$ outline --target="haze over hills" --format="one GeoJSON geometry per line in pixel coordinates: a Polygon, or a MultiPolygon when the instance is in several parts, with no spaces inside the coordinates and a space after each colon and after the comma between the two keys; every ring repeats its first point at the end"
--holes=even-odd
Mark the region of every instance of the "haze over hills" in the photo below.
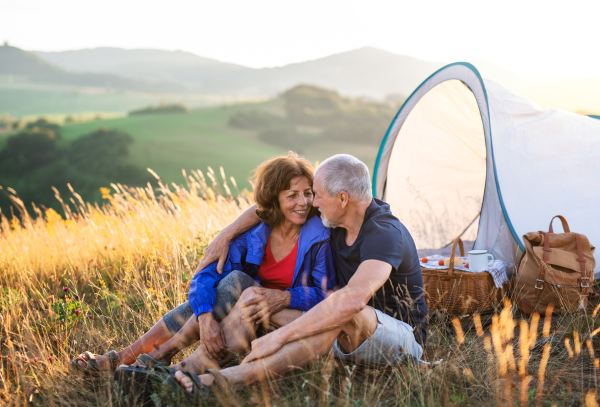
{"type": "MultiPolygon", "coordinates": [[[[0,74],[27,75],[36,83],[64,83],[79,86],[91,86],[122,89],[138,92],[168,92],[185,94],[224,95],[271,97],[300,83],[311,84],[336,90],[343,95],[354,96],[364,96],[380,100],[391,94],[409,95],[427,76],[447,63],[426,61],[370,47],[366,47],[336,54],[319,59],[272,68],[255,69],[202,57],[188,52],[147,49],[128,50],[116,48],[100,48],[58,52],[28,52],[12,47],[0,47],[0,74]]],[[[575,111],[600,112],[600,77],[572,79],[543,78],[525,79],[506,69],[485,61],[472,61],[484,78],[491,79],[514,92],[519,93],[545,107],[555,107],[575,111]]]]}
{"type": "MultiPolygon", "coordinates": [[[[205,58],[187,52],[146,49],[128,50],[116,48],[100,48],[58,52],[33,52],[46,60],[69,71],[84,72],[105,72],[148,81],[164,80],[185,84],[188,89],[210,93],[251,94],[271,96],[300,83],[306,83],[334,89],[349,96],[366,96],[380,99],[392,93],[410,94],[419,83],[446,63],[424,61],[414,58],[395,54],[371,47],[366,47],[318,59],[274,68],[255,69],[205,58]]],[[[478,62],[477,66],[488,76],[509,87],[522,86],[523,80],[512,72],[486,62],[478,62]]]]}
{"type": "Polygon", "coordinates": [[[183,51],[169,51],[150,49],[140,49],[128,50],[110,47],[58,52],[46,52],[32,51],[38,56],[55,65],[74,72],[105,72],[153,82],[160,81],[180,82],[188,85],[202,83],[216,76],[228,75],[242,71],[252,71],[252,68],[221,62],[213,59],[205,58],[183,51]]]}
{"type": "Polygon", "coordinates": [[[15,75],[21,77],[25,77],[33,82],[42,83],[63,84],[79,86],[89,86],[131,90],[136,91],[162,91],[185,90],[182,85],[175,83],[150,83],[137,79],[126,78],[122,76],[108,73],[95,73],[85,72],[75,73],[56,66],[34,54],[11,46],[5,45],[0,47],[0,75],[15,75]]]}

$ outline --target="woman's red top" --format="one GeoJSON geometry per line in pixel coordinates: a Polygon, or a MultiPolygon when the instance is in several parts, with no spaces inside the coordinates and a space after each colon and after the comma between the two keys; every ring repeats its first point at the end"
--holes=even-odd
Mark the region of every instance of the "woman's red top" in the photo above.
{"type": "Polygon", "coordinates": [[[298,248],[298,240],[291,252],[284,258],[278,262],[276,262],[271,252],[270,243],[270,239],[269,237],[265,251],[265,255],[258,271],[258,277],[260,280],[262,286],[269,289],[275,289],[284,290],[291,287],[293,282],[294,271],[296,263],[298,248]]]}

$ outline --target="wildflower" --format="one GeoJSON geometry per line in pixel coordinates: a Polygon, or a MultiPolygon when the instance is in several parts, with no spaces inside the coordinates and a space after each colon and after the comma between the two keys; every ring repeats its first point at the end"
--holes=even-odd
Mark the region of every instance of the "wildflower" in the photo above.
{"type": "Polygon", "coordinates": [[[55,360],[55,357],[53,356],[49,356],[48,359],[51,363],[52,362],[55,360]]]}
{"type": "Polygon", "coordinates": [[[69,287],[65,286],[61,289],[65,292],[69,289],[67,288],[69,287]]]}
{"type": "Polygon", "coordinates": [[[77,315],[75,316],[79,316],[80,315],[82,311],[79,309],[77,309],[73,312],[77,315]]]}

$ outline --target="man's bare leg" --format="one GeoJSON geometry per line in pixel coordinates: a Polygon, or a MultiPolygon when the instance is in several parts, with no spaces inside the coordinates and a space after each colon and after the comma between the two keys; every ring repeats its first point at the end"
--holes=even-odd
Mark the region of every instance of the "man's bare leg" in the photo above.
{"type": "MultiPolygon", "coordinates": [[[[173,336],[162,318],[153,327],[140,338],[131,345],[117,353],[123,364],[132,364],[140,354],[150,352],[158,346],[162,345],[173,336]]],[[[96,360],[102,370],[111,370],[111,363],[108,356],[103,355],[96,358],[96,360]]],[[[83,368],[86,368],[86,363],[82,361],[87,359],[85,355],[82,354],[78,356],[81,360],[77,363],[83,368]]]]}
{"type": "MultiPolygon", "coordinates": [[[[351,352],[355,350],[369,337],[374,333],[378,322],[375,312],[372,307],[366,307],[342,327],[298,341],[287,344],[277,352],[263,359],[221,370],[221,372],[233,387],[238,388],[292,371],[314,362],[320,357],[326,354],[332,346],[337,337],[346,352],[351,352]]],[[[192,380],[177,371],[176,377],[188,392],[192,391],[193,385],[192,380]]],[[[203,374],[199,378],[204,385],[210,386],[215,378],[209,374],[203,374]]],[[[190,358],[197,357],[195,352],[190,358]]],[[[204,372],[193,370],[199,374],[204,372]]]]}
{"type": "MultiPolygon", "coordinates": [[[[191,355],[183,361],[171,367],[175,369],[185,371],[193,371],[197,373],[203,373],[206,369],[217,368],[229,362],[236,354],[240,354],[248,350],[252,341],[256,338],[256,331],[260,325],[247,322],[241,317],[243,316],[242,307],[243,303],[256,295],[253,289],[248,289],[243,292],[238,301],[231,311],[220,324],[225,334],[227,346],[227,356],[220,361],[207,357],[201,346],[191,355]]],[[[271,317],[271,323],[278,327],[288,324],[302,315],[302,311],[291,309],[284,309],[271,317]]],[[[196,332],[198,329],[196,324],[196,332]]]]}

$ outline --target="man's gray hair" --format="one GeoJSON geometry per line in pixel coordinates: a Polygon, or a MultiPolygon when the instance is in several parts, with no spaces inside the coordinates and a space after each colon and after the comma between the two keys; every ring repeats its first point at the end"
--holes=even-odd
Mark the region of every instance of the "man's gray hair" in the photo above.
{"type": "Polygon", "coordinates": [[[361,161],[352,155],[344,154],[337,154],[320,163],[315,172],[315,179],[318,173],[323,176],[322,181],[322,187],[329,196],[335,196],[343,191],[347,193],[352,198],[360,202],[370,201],[372,198],[371,182],[368,167],[361,161]]]}

